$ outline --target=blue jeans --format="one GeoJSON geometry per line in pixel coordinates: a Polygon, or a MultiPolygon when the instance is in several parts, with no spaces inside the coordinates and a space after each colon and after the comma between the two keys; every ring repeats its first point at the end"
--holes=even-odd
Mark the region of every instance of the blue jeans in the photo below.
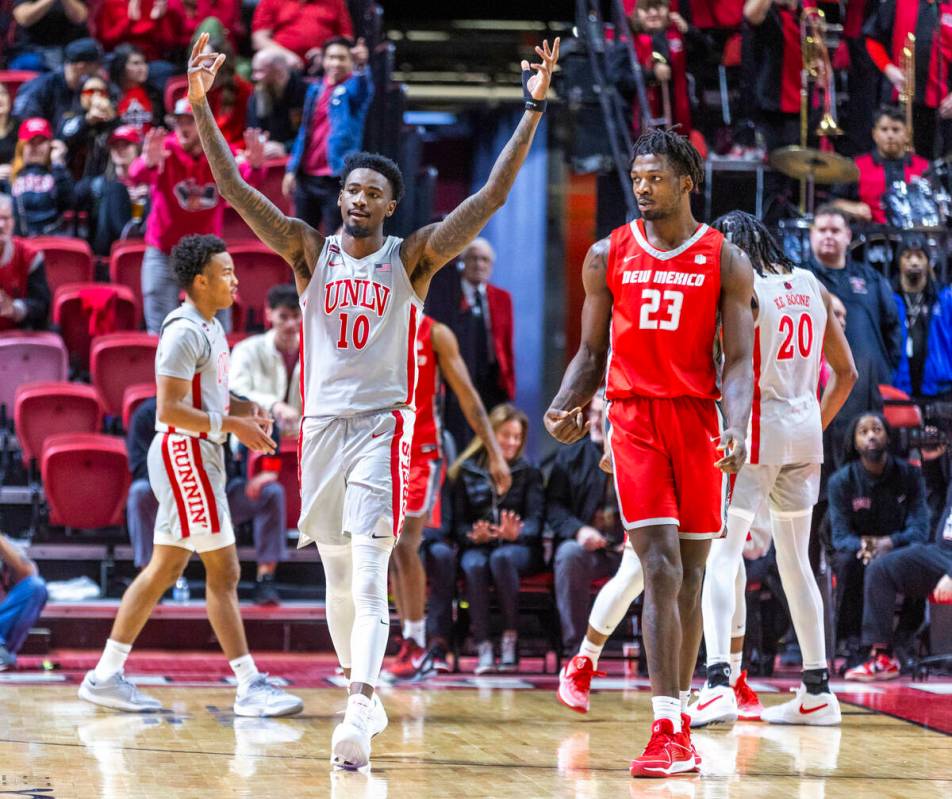
{"type": "Polygon", "coordinates": [[[445,646],[452,634],[452,606],[455,590],[457,567],[456,547],[446,542],[438,540],[423,543],[420,552],[423,559],[429,591],[426,619],[427,627],[426,634],[428,641],[441,640],[445,646]]]}
{"type": "Polygon", "coordinates": [[[471,635],[476,644],[490,639],[490,580],[495,585],[497,601],[499,605],[503,630],[513,630],[518,628],[518,605],[520,577],[537,570],[540,565],[537,548],[515,543],[504,543],[493,548],[480,546],[467,549],[462,554],[460,565],[465,576],[466,592],[470,607],[471,635]]]}
{"type": "Polygon", "coordinates": [[[45,582],[38,576],[30,576],[15,584],[0,604],[0,645],[4,646],[11,654],[15,654],[22,646],[27,637],[30,629],[39,617],[47,601],[48,595],[45,582]]]}

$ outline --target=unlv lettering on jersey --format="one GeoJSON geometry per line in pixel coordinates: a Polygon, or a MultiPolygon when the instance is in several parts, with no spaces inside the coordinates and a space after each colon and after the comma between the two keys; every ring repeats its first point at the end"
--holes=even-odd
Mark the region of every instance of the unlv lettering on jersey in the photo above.
{"type": "Polygon", "coordinates": [[[338,310],[354,307],[366,308],[375,312],[378,317],[382,317],[385,313],[391,292],[390,288],[370,280],[356,278],[339,280],[330,282],[325,285],[325,313],[329,315],[338,310]]]}

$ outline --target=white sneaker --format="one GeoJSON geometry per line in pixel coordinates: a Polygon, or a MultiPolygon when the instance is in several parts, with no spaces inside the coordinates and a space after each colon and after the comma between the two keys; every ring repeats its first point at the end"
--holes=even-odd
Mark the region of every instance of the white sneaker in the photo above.
{"type": "Polygon", "coordinates": [[[696,728],[715,723],[732,723],[736,721],[738,716],[738,710],[735,692],[732,687],[728,685],[711,687],[705,683],[695,703],[689,706],[685,712],[691,720],[690,727],[696,728]]]}
{"type": "Polygon", "coordinates": [[[252,717],[273,717],[291,715],[300,712],[303,708],[303,703],[300,698],[286,692],[270,683],[267,678],[267,674],[261,673],[245,689],[239,688],[233,708],[234,712],[237,716],[252,717]]]}
{"type": "Polygon", "coordinates": [[[141,692],[126,678],[122,672],[118,672],[106,680],[96,681],[94,670],[90,670],[86,674],[78,692],[79,698],[94,704],[128,712],[153,712],[161,709],[161,702],[141,692]]]}
{"type": "Polygon", "coordinates": [[[369,727],[371,738],[375,737],[383,732],[387,727],[389,722],[387,714],[377,692],[375,691],[372,698],[372,705],[370,717],[369,727]]]}
{"type": "Polygon", "coordinates": [[[762,720],[774,724],[810,725],[819,726],[833,726],[841,724],[841,713],[837,698],[832,692],[817,694],[808,694],[802,682],[793,700],[766,708],[762,715],[762,720]]]}
{"type": "Polygon", "coordinates": [[[349,695],[344,719],[335,729],[332,738],[332,747],[331,762],[337,768],[353,771],[363,768],[369,764],[373,723],[372,718],[374,713],[372,700],[360,694],[349,695]]]}

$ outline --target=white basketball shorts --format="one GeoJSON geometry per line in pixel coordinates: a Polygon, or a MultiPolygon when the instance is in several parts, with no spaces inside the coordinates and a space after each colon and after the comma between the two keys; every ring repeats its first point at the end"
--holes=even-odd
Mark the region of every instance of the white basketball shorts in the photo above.
{"type": "Polygon", "coordinates": [[[769,503],[770,510],[775,513],[797,515],[812,510],[819,497],[821,463],[780,464],[745,464],[738,474],[734,485],[728,512],[753,520],[764,502],[769,503]]]}

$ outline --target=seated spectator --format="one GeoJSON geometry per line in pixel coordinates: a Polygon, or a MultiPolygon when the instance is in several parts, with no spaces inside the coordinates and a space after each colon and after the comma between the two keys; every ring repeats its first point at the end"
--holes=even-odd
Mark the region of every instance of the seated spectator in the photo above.
{"type": "Polygon", "coordinates": [[[900,363],[894,375],[893,385],[914,397],[934,397],[952,391],[952,288],[938,288],[932,272],[928,242],[923,235],[906,234],[896,249],[899,267],[898,288],[895,297],[903,338],[900,363]]]}
{"type": "MultiPolygon", "coordinates": [[[[227,493],[230,514],[236,531],[240,525],[252,522],[257,564],[257,578],[254,600],[256,604],[278,604],[280,600],[274,584],[276,565],[286,557],[286,509],[284,488],[278,480],[278,471],[266,469],[248,480],[246,470],[246,451],[242,445],[238,447],[239,456],[234,456],[230,446],[224,445],[225,465],[228,476],[227,493]]],[[[141,570],[151,559],[153,548],[153,536],[158,504],[150,485],[148,475],[148,460],[151,443],[155,435],[156,400],[152,398],[142,402],[133,415],[127,436],[127,445],[132,482],[127,500],[127,524],[134,553],[134,565],[141,570]]]]}
{"type": "Polygon", "coordinates": [[[365,46],[352,46],[350,40],[335,38],[326,43],[323,55],[324,79],[310,85],[305,98],[302,121],[286,169],[282,190],[286,197],[293,196],[297,216],[329,235],[340,226],[341,218],[337,203],[340,192],[340,177],[345,158],[361,146],[366,115],[373,96],[374,88],[369,70],[365,69],[367,51],[365,46]]]}
{"type": "Polygon", "coordinates": [[[546,491],[546,508],[547,520],[555,535],[554,573],[556,598],[561,621],[563,652],[570,656],[577,652],[586,634],[593,581],[610,577],[616,573],[621,562],[625,535],[618,508],[613,477],[599,467],[604,451],[604,428],[605,400],[597,394],[587,408],[587,418],[590,425],[590,434],[574,444],[559,449],[552,467],[546,491]]]}
{"type": "Polygon", "coordinates": [[[952,602],[952,491],[948,496],[936,540],[931,543],[915,543],[896,552],[890,557],[873,559],[867,571],[864,594],[862,633],[862,642],[869,654],[869,660],[845,673],[845,679],[866,682],[895,679],[900,676],[900,662],[893,656],[894,616],[897,598],[901,593],[906,600],[928,597],[931,593],[938,602],[952,602]]]}
{"type": "Polygon", "coordinates": [[[42,251],[34,250],[28,242],[13,235],[14,227],[13,200],[9,195],[0,194],[0,331],[16,328],[41,329],[47,327],[51,296],[45,273],[44,256],[42,251]]]}
{"type": "Polygon", "coordinates": [[[63,116],[69,112],[78,104],[81,85],[86,77],[98,74],[102,57],[102,48],[93,38],[83,38],[71,42],[65,49],[65,60],[61,69],[37,77],[21,86],[14,101],[13,114],[21,119],[41,117],[49,121],[54,129],[59,127],[63,116]]]}
{"type": "Polygon", "coordinates": [[[180,51],[188,41],[184,23],[184,15],[181,0],[101,0],[94,15],[97,38],[108,53],[123,45],[133,45],[144,54],[149,64],[149,78],[152,85],[161,92],[168,77],[180,70],[169,56],[180,51]]]}
{"type": "Polygon", "coordinates": [[[102,77],[95,75],[86,78],[82,84],[79,105],[73,112],[64,115],[57,136],[67,146],[69,163],[73,174],[83,177],[101,175],[109,162],[108,141],[113,130],[120,125],[109,83],[102,77]]]}
{"type": "Polygon", "coordinates": [[[449,477],[453,482],[453,520],[455,535],[462,554],[460,565],[465,577],[467,597],[470,605],[471,634],[478,651],[477,675],[496,669],[493,643],[490,637],[490,586],[494,585],[502,619],[499,671],[515,671],[518,667],[518,610],[520,577],[537,571],[542,565],[541,538],[544,510],[543,482],[541,472],[523,457],[529,420],[524,413],[508,403],[492,408],[489,418],[501,449],[510,467],[512,482],[510,490],[502,497],[497,496],[487,465],[487,454],[481,439],[474,439],[449,469],[449,477]]]}
{"type": "Polygon", "coordinates": [[[226,59],[217,72],[213,86],[207,94],[209,103],[217,124],[226,140],[233,145],[241,145],[245,132],[248,103],[253,91],[252,85],[235,71],[237,62],[233,48],[220,21],[211,17],[198,26],[194,38],[189,44],[190,52],[201,33],[209,33],[209,38],[204,51],[225,54],[226,59]]]}
{"type": "Polygon", "coordinates": [[[291,68],[301,70],[313,55],[312,51],[321,48],[332,37],[351,37],[353,33],[351,18],[345,0],[261,0],[256,6],[252,22],[252,46],[256,51],[275,46],[283,53],[291,68]]]}
{"type": "Polygon", "coordinates": [[[89,241],[94,253],[105,257],[110,254],[113,243],[124,237],[131,222],[141,220],[145,217],[148,202],[149,186],[132,182],[128,172],[132,163],[138,155],[142,139],[137,129],[130,125],[122,125],[112,131],[108,138],[109,152],[109,161],[103,174],[83,178],[77,184],[75,191],[76,209],[87,212],[89,219],[89,241]]]}
{"type": "Polygon", "coordinates": [[[63,222],[62,213],[73,206],[73,181],[65,162],[67,151],[62,141],[52,141],[53,134],[49,122],[41,118],[32,118],[24,121],[19,128],[15,160],[11,171],[10,190],[14,203],[17,234],[23,236],[55,234],[61,231],[63,222]]]}
{"type": "Polygon", "coordinates": [[[161,101],[157,93],[148,85],[149,67],[145,55],[139,48],[129,44],[122,44],[117,47],[112,54],[109,70],[110,81],[119,88],[120,94],[116,108],[122,124],[134,126],[143,135],[158,122],[158,110],[161,106],[161,101]]]}
{"type": "Polygon", "coordinates": [[[0,182],[8,182],[16,147],[18,131],[18,122],[11,114],[11,105],[9,92],[4,84],[0,84],[0,182]]]}
{"type": "Polygon", "coordinates": [[[280,51],[273,48],[258,51],[252,59],[252,80],[254,84],[254,92],[248,102],[247,115],[247,126],[265,131],[270,137],[267,149],[268,157],[280,157],[290,151],[301,123],[305,97],[308,87],[300,71],[290,69],[280,51]]]}
{"type": "Polygon", "coordinates": [[[87,23],[89,13],[87,3],[82,0],[14,0],[12,13],[16,24],[14,43],[7,62],[10,69],[44,72],[59,69],[63,64],[65,47],[71,42],[89,35],[87,23]]]}
{"type": "Polygon", "coordinates": [[[891,106],[881,106],[874,116],[872,135],[875,147],[873,151],[859,156],[855,160],[859,173],[859,182],[837,186],[833,194],[840,199],[833,200],[832,205],[845,211],[857,219],[878,224],[887,224],[887,216],[882,197],[896,181],[907,183],[913,177],[922,175],[930,166],[929,161],[913,153],[907,152],[908,134],[902,109],[891,106]]]}
{"type": "Polygon", "coordinates": [[[0,602],[0,671],[15,667],[17,653],[23,645],[31,628],[40,616],[48,598],[45,582],[39,575],[35,563],[30,560],[17,545],[0,532],[0,591],[4,595],[0,602]]]}
{"type": "Polygon", "coordinates": [[[301,401],[299,381],[299,348],[302,315],[297,292],[293,285],[277,285],[268,290],[266,317],[270,329],[265,333],[249,337],[237,343],[232,351],[229,375],[230,385],[234,392],[250,399],[271,413],[283,435],[297,437],[301,411],[301,401]]]}
{"type": "MultiPolygon", "coordinates": [[[[185,235],[201,233],[222,234],[224,205],[202,148],[191,107],[185,97],[176,103],[173,118],[174,133],[170,133],[163,128],[154,128],[146,135],[142,154],[134,160],[129,170],[131,182],[149,184],[151,188],[151,209],[146,226],[145,241],[148,246],[143,260],[142,275],[143,308],[147,330],[157,335],[166,315],[178,306],[179,287],[168,265],[170,249],[185,235]]],[[[263,178],[263,146],[257,134],[246,137],[246,148],[238,160],[242,178],[258,185],[263,178]]],[[[224,311],[219,317],[226,329],[230,330],[230,313],[224,311]]]]}
{"type": "Polygon", "coordinates": [[[832,541],[834,550],[833,565],[836,581],[836,601],[839,639],[846,639],[859,634],[863,605],[863,588],[869,563],[877,559],[889,560],[897,557],[902,547],[927,541],[928,512],[922,475],[920,469],[888,452],[890,429],[880,413],[866,413],[857,418],[846,442],[848,462],[830,478],[828,489],[832,541]]]}

